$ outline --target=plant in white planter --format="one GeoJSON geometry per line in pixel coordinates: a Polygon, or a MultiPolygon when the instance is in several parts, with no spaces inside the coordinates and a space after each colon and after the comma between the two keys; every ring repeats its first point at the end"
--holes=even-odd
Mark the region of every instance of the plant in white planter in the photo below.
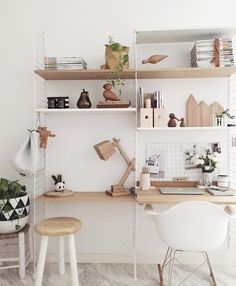
{"type": "Polygon", "coordinates": [[[7,233],[12,233],[20,231],[24,227],[28,221],[29,217],[30,199],[28,194],[26,192],[26,187],[18,183],[18,181],[10,181],[1,177],[0,182],[0,234],[7,233]]]}

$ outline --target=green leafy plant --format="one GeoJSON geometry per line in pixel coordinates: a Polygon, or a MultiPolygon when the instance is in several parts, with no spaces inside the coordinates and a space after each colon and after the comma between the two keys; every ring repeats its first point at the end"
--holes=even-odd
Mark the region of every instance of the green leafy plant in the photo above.
{"type": "Polygon", "coordinates": [[[220,113],[216,114],[216,116],[221,118],[225,115],[226,116],[230,119],[234,119],[236,117],[234,115],[230,114],[229,109],[230,108],[227,109],[220,113]]]}
{"type": "Polygon", "coordinates": [[[10,181],[4,178],[1,178],[0,181],[0,199],[3,200],[8,200],[13,198],[17,198],[26,195],[26,187],[21,185],[17,180],[15,181],[10,181]]]}
{"type": "Polygon", "coordinates": [[[110,78],[107,82],[111,84],[113,88],[117,88],[118,86],[119,96],[121,96],[121,89],[125,84],[125,80],[121,79],[121,76],[123,72],[124,68],[126,64],[129,60],[129,55],[123,52],[127,51],[128,47],[121,44],[117,42],[115,42],[113,37],[109,36],[108,39],[108,43],[104,46],[109,47],[110,47],[112,51],[117,53],[118,55],[118,59],[117,64],[115,68],[111,73],[109,77],[110,78]]]}

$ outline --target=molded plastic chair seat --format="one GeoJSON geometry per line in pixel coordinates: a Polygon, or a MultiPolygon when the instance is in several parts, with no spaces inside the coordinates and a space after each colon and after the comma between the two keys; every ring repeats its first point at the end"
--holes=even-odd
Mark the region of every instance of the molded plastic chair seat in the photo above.
{"type": "Polygon", "coordinates": [[[38,234],[48,236],[62,236],[74,233],[80,230],[82,223],[79,219],[70,217],[53,217],[51,218],[45,219],[41,221],[35,225],[35,230],[38,234]]]}

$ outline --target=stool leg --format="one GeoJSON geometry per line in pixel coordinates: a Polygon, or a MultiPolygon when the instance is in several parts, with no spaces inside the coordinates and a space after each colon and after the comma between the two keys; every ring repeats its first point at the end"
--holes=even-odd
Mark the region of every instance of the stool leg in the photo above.
{"type": "Polygon", "coordinates": [[[59,236],[58,239],[58,273],[61,275],[65,273],[65,268],[64,251],[64,238],[63,236],[59,236]]]}
{"type": "Polygon", "coordinates": [[[42,236],[41,241],[39,254],[37,268],[36,273],[35,286],[41,286],[42,284],[43,275],[45,263],[46,256],[48,243],[48,236],[42,236]]]}
{"type": "Polygon", "coordinates": [[[72,286],[79,286],[78,272],[77,265],[76,253],[75,244],[74,234],[70,234],[68,235],[69,249],[70,264],[71,272],[72,286]]]}
{"type": "Polygon", "coordinates": [[[19,232],[19,274],[20,280],[23,280],[25,277],[25,239],[24,232],[19,232]]]}
{"type": "Polygon", "coordinates": [[[28,231],[28,240],[30,255],[30,261],[32,264],[33,260],[33,246],[32,237],[32,233],[31,224],[30,227],[28,231]]]}

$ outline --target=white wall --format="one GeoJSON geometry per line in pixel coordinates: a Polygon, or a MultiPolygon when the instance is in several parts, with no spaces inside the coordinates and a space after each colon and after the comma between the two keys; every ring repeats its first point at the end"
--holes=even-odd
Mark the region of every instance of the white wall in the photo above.
{"type": "MultiPolygon", "coordinates": [[[[1,41],[0,50],[1,74],[0,79],[2,106],[0,115],[1,129],[0,170],[2,176],[18,178],[18,176],[9,164],[9,159],[26,134],[26,129],[32,126],[33,102],[32,45],[32,39],[31,35],[33,22],[36,30],[45,30],[47,35],[47,42],[46,49],[48,55],[62,56],[67,55],[82,55],[88,62],[88,68],[99,68],[104,62],[104,44],[107,40],[108,35],[112,35],[119,41],[131,47],[131,66],[133,66],[133,30],[155,30],[165,28],[177,29],[178,28],[230,26],[236,26],[235,13],[236,3],[232,0],[226,0],[223,4],[216,5],[216,1],[211,0],[191,1],[187,0],[171,1],[162,0],[138,1],[128,1],[122,0],[118,1],[104,0],[100,1],[84,0],[40,0],[34,1],[0,0],[0,21],[1,41]]],[[[91,251],[90,254],[95,251],[91,246],[94,242],[94,234],[91,228],[95,224],[97,230],[106,233],[108,228],[112,233],[114,225],[122,235],[112,237],[112,247],[108,249],[104,248],[104,237],[98,235],[96,254],[102,255],[107,251],[111,254],[129,254],[129,248],[132,244],[132,228],[133,206],[129,205],[117,207],[115,224],[111,218],[113,213],[111,206],[103,207],[99,205],[94,206],[88,205],[71,207],[69,211],[66,206],[60,209],[49,207],[47,215],[54,215],[58,213],[81,215],[91,231],[86,234],[86,226],[81,236],[83,242],[79,251],[83,253],[91,251]],[[103,222],[109,214],[110,219],[109,223],[104,225],[103,222]],[[128,223],[124,225],[122,221],[126,221],[128,215],[128,223]],[[101,228],[97,228],[100,222],[101,228]]],[[[56,127],[55,118],[51,120],[52,127],[58,128],[59,133],[61,127],[56,127]]],[[[76,92],[80,92],[82,86],[79,83],[76,92]]],[[[24,180],[30,187],[30,179],[24,180]]],[[[56,144],[54,140],[50,148],[56,144]]],[[[95,143],[95,137],[90,143],[95,143]]],[[[141,233],[146,232],[141,228],[141,233]]],[[[67,118],[66,121],[72,120],[67,118]]]]}

